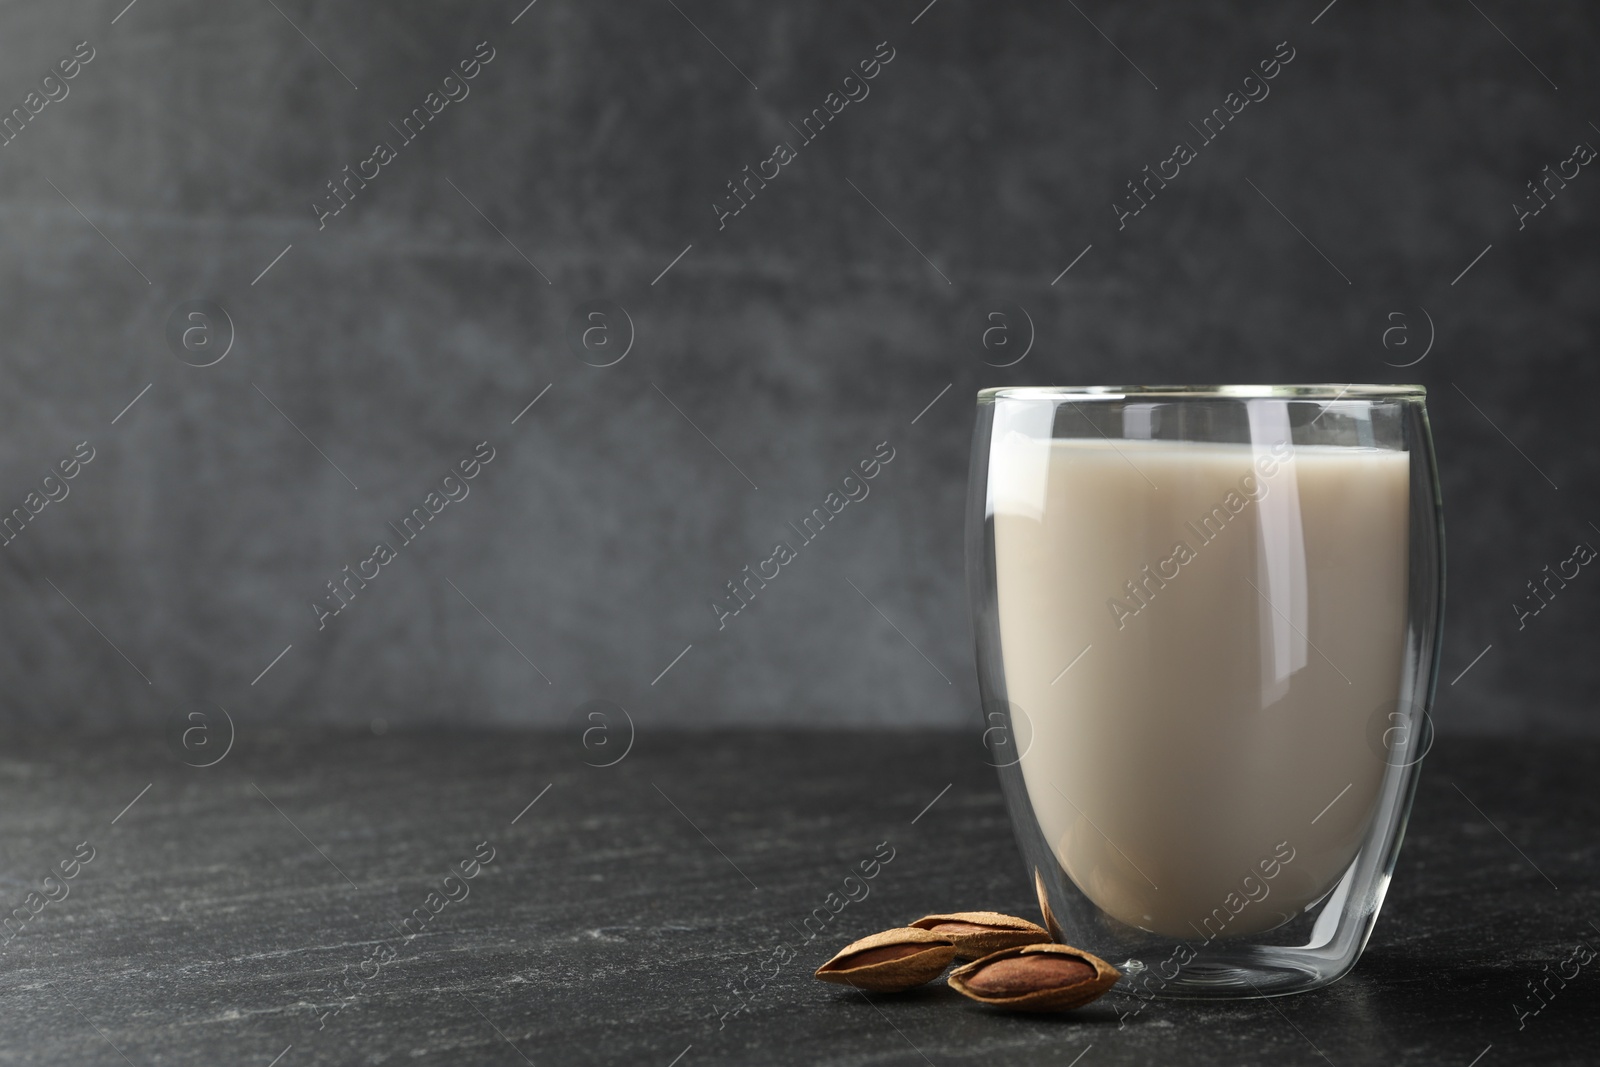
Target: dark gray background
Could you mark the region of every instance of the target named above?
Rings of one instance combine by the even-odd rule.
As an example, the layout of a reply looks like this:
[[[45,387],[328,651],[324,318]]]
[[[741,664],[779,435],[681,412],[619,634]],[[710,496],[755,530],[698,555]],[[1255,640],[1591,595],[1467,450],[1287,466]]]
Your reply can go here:
[[[89,39],[98,55],[0,156],[0,321],[5,322],[0,511],[17,505],[51,464],[88,439],[97,457],[1,556],[0,675],[9,720],[96,725],[161,721],[220,704],[241,720],[505,724],[567,721],[585,699],[619,700],[641,722],[978,724],[963,580],[961,517],[974,390],[1016,383],[1420,380],[1428,385],[1444,481],[1451,575],[1438,722],[1449,731],[1595,730],[1597,576],[1586,572],[1519,633],[1511,605],[1530,579],[1600,533],[1593,406],[1598,178],[1586,170],[1520,233],[1511,207],[1529,180],[1599,136],[1593,77],[1597,17],[1581,4],[1402,3],[987,5],[964,0],[872,4],[572,3],[450,4],[78,0],[4,6],[0,19],[0,112],[15,106],[73,43]],[[897,453],[870,492],[720,634],[708,602],[884,439]],[[498,456],[432,527],[321,633],[306,604],[484,438]],[[1109,204],[1287,38],[1297,57],[1172,186],[1119,234]],[[497,58],[345,211],[318,232],[310,202],[486,39]],[[897,51],[870,89],[720,233],[710,205],[885,40]],[[226,360],[205,369],[179,362],[164,338],[173,307],[201,297],[225,305],[238,334]],[[603,370],[580,363],[564,338],[574,308],[602,297],[627,307],[637,336],[627,360]],[[1027,308],[1038,333],[1029,357],[1009,370],[984,366],[983,314],[1007,300]]]

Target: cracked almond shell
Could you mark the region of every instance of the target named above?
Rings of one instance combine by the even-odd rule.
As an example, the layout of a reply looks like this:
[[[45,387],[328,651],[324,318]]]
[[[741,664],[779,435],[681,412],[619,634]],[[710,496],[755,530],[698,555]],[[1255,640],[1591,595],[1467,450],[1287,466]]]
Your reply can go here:
[[[1003,949],[1038,943],[1047,943],[1052,940],[1048,931],[1036,924],[1024,919],[996,912],[976,911],[925,916],[909,925],[950,938],[954,942],[957,960],[973,960]]]
[[[1056,944],[1036,944],[998,951],[954,970],[947,983],[964,996],[990,1006],[1012,1010],[1042,1012],[1071,1010],[1097,999],[1119,981],[1122,972],[1097,956],[1070,946]]]
[[[870,992],[899,992],[923,985],[939,977],[955,956],[955,945],[950,938],[920,929],[907,927],[886,930],[853,942],[816,970],[815,977],[820,980],[853,987]]]

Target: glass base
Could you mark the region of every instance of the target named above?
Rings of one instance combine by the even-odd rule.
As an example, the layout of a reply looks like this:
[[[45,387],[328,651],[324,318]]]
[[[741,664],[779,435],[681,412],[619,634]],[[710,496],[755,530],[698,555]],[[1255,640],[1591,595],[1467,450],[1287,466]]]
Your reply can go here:
[[[1351,968],[1323,957],[1286,951],[1271,951],[1257,946],[1235,953],[1212,949],[1205,960],[1196,960],[1183,967],[1172,979],[1148,978],[1150,967],[1141,959],[1129,959],[1117,965],[1126,978],[1110,992],[1138,1000],[1161,999],[1250,999],[1292,995],[1318,989],[1336,982]]]

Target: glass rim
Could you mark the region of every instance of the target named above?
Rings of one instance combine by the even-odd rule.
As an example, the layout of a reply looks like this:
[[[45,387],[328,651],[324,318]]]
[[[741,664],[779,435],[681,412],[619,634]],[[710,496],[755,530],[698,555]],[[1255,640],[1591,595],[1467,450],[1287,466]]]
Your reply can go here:
[[[1425,400],[1426,390],[1423,385],[1331,384],[1150,385],[1026,386],[993,387],[981,390],[976,394],[980,404],[998,399],[1048,401],[1113,401],[1134,398],[1231,399],[1277,399],[1333,402],[1346,399],[1363,400]]]

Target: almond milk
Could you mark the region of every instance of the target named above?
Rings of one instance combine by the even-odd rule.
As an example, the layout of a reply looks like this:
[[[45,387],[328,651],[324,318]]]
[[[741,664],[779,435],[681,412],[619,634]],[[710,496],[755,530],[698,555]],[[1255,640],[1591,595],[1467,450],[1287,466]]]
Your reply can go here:
[[[1350,867],[1373,813],[1387,764],[1369,741],[1369,721],[1400,694],[1407,606],[1409,454],[1399,450],[1289,445],[1286,425],[1256,445],[1045,439],[1045,433],[1014,433],[997,417],[989,474],[1005,694],[1016,710],[1023,779],[1042,832],[1069,879],[1103,911],[1128,925],[1168,937],[1233,936],[1271,930],[1322,898]],[[1262,861],[1288,855],[1269,885],[1260,878]]]

